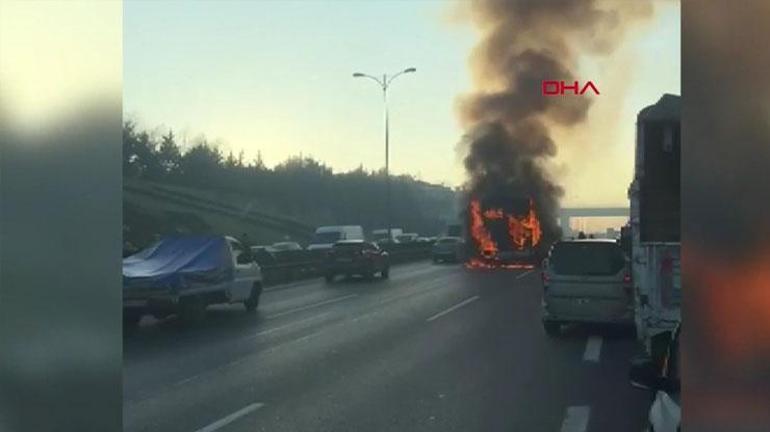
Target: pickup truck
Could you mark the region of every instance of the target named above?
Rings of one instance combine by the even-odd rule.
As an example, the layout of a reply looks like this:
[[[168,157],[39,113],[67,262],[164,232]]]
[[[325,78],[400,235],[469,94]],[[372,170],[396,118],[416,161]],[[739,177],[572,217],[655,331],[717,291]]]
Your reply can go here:
[[[262,276],[260,266],[255,262],[252,252],[233,237],[223,236],[186,235],[165,237],[150,247],[123,259],[123,323],[126,330],[134,328],[145,315],[152,315],[159,319],[178,314],[182,321],[190,323],[199,321],[204,317],[207,306],[213,304],[243,303],[247,311],[256,311],[262,290]]]

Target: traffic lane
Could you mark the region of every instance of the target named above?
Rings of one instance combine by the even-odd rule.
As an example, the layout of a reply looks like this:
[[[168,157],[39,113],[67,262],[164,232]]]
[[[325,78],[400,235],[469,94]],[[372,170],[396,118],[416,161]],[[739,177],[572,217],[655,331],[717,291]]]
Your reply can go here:
[[[402,275],[415,275],[423,273],[432,267],[428,260],[421,260],[412,262],[393,264],[391,269]],[[323,277],[317,277],[315,278],[298,281],[285,284],[275,285],[264,288],[263,294],[277,291],[296,290],[304,288],[309,288],[323,282]]]
[[[209,308],[206,319],[197,326],[185,326],[174,317],[162,320],[157,320],[147,317],[138,331],[124,339],[124,362],[128,364],[149,359],[156,355],[168,354],[170,350],[188,345],[198,345],[214,343],[247,329],[263,324],[272,316],[296,309],[333,300],[344,295],[341,291],[345,289],[354,290],[360,288],[368,288],[370,284],[379,281],[369,282],[356,279],[328,285],[321,278],[309,282],[263,293],[257,314],[244,314],[242,305],[214,306]],[[416,265],[401,265],[394,267],[390,283],[397,283],[407,278],[421,277],[443,270],[424,262]]]
[[[396,344],[437,309],[461,300],[469,288],[466,284],[456,283],[458,278],[436,279],[433,285],[417,290],[409,295],[398,293],[379,298],[375,296],[361,296],[360,300],[371,299],[368,310],[352,307],[340,309],[344,314],[344,319],[334,321],[304,334],[296,334],[292,339],[244,356],[224,367],[213,370],[181,385],[169,388],[141,400],[124,404],[124,418],[126,430],[194,431],[254,403],[265,403],[264,407],[252,415],[262,415],[278,401],[297,400],[317,389],[330,388],[339,377],[353,371],[357,365],[368,363],[369,356],[386,357],[386,353],[376,354]],[[321,399],[311,403],[321,404],[325,395]]]
[[[271,422],[269,415],[275,413],[269,404],[266,411],[252,420],[257,430],[475,430],[580,431],[582,421],[588,431],[642,431],[649,402],[645,394],[631,388],[627,380],[628,361],[637,348],[629,334],[605,328],[579,327],[567,332],[564,338],[554,339],[545,335],[540,324],[540,284],[536,273],[522,281],[503,272],[481,273],[467,277],[466,283],[477,286],[479,299],[432,320],[425,318],[429,326],[411,333],[383,355],[372,356],[370,361],[349,366],[333,387],[303,393],[302,399],[284,401],[274,416],[282,421]],[[585,360],[589,337],[605,340],[595,362]],[[232,431],[246,430],[249,426],[245,423]],[[338,395],[336,401],[323,402],[332,395]]]
[[[408,304],[396,304],[390,309],[352,318],[357,324],[336,326],[334,341],[325,340],[322,334],[307,334],[254,363],[248,359],[187,389],[188,394],[217,394],[223,387],[231,390],[209,402],[169,397],[151,404],[156,413],[141,410],[147,419],[191,403],[200,407],[188,410],[201,416],[190,421],[190,427],[215,424],[257,403],[260,409],[223,426],[224,430],[423,430],[439,427],[450,430],[560,430],[565,414],[574,407],[581,408],[590,430],[642,430],[632,419],[642,419],[648,405],[611,397],[628,389],[625,377],[629,343],[608,341],[602,352],[616,354],[599,360],[602,368],[614,371],[612,382],[605,381],[605,369],[595,378],[586,375],[584,360],[585,338],[574,333],[562,339],[549,339],[541,332],[539,320],[539,285],[536,278],[518,283],[515,278],[483,273],[457,276],[465,287],[476,286],[472,292],[461,290],[455,298],[431,297],[433,315],[415,319],[415,315],[428,314],[411,298]],[[387,329],[400,320],[418,328],[420,324],[442,325],[437,335],[411,331],[391,337],[370,324],[384,325]],[[478,295],[479,299],[429,322],[428,318]],[[602,395],[614,403],[611,413],[602,408]],[[251,387],[227,385],[226,380],[253,382]],[[141,415],[128,411],[126,417],[133,425]]]
[[[425,318],[426,327],[410,333],[389,349],[377,350],[362,361],[353,355],[350,365],[341,358],[330,371],[337,376],[330,384],[308,387],[291,397],[266,403],[265,411],[230,426],[227,431],[256,430],[384,430],[484,430],[579,431],[583,420],[587,431],[642,430],[648,404],[643,395],[630,389],[626,377],[628,361],[635,348],[634,342],[622,334],[602,329],[574,329],[561,339],[547,338],[540,326],[540,285],[536,274],[522,282],[509,274],[496,272],[470,275],[465,283],[478,287],[477,294],[467,293],[459,297],[480,299],[431,321]],[[586,363],[584,359],[588,336],[607,338],[597,362]],[[362,353],[375,347],[361,347]]]
[[[159,389],[180,382],[204,372],[230,363],[247,354],[264,349],[293,337],[298,332],[307,332],[337,319],[342,319],[347,312],[363,310],[370,304],[375,307],[395,296],[407,295],[457,271],[458,267],[422,265],[402,274],[394,273],[391,280],[368,282],[357,279],[342,281],[328,286],[321,284],[315,286],[315,290],[307,291],[304,302],[299,301],[296,293],[279,291],[264,299],[257,314],[247,314],[239,307],[212,308],[203,322],[192,328],[181,327],[173,320],[143,331],[126,340],[124,368],[124,399],[134,401],[151,395]],[[290,305],[280,297],[291,297]]]
[[[545,338],[539,325],[538,301],[528,302],[524,295],[514,291],[522,289],[510,273],[470,273],[463,276],[464,289],[453,301],[434,306],[410,322],[410,329],[396,337],[396,343],[378,338],[369,344],[350,346],[331,361],[331,367],[321,364],[321,369],[329,371],[333,378],[294,392],[288,397],[268,399],[263,412],[232,426],[226,431],[267,430],[375,431],[401,430],[410,431],[433,430],[465,431],[472,430],[558,430],[571,376],[577,373],[582,347],[580,342],[557,344]],[[453,309],[453,307],[477,296],[478,300]],[[429,319],[452,308],[448,313]]]

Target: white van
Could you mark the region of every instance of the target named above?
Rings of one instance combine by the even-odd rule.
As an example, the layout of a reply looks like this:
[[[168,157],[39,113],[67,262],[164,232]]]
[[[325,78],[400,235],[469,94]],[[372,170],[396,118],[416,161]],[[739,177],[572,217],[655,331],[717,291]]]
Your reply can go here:
[[[393,242],[396,237],[403,234],[403,229],[399,228],[391,228],[390,233],[390,241],[388,238],[388,228],[382,229],[376,229],[372,231],[372,241],[377,242]]]
[[[598,239],[559,241],[553,245],[547,258],[543,264],[543,325],[548,335],[556,335],[560,333],[561,324],[574,323],[599,323],[629,325],[634,325],[634,299],[631,282],[630,263],[620,247],[615,241]]]
[[[337,241],[344,240],[364,240],[364,232],[362,226],[358,225],[345,225],[343,226],[323,226],[316,229],[314,237],[310,244],[308,245],[307,250],[321,250],[330,249]]]

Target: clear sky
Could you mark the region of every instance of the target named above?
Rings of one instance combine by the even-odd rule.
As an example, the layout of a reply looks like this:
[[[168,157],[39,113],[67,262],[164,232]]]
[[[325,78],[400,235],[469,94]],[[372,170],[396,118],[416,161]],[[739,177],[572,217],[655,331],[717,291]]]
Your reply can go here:
[[[433,182],[456,186],[464,180],[460,158],[454,149],[462,133],[454,111],[455,97],[472,90],[467,61],[477,36],[472,26],[451,20],[453,5],[447,1],[194,1],[128,1],[124,3],[124,114],[146,128],[171,127],[190,141],[201,133],[218,142],[225,151],[243,151],[250,160],[260,151],[268,167],[300,153],[318,158],[341,172],[361,166],[376,170],[384,165],[381,94],[373,81],[351,78],[352,72],[392,73],[413,65],[418,71],[398,78],[389,93],[391,118],[391,171],[409,174]],[[592,109],[588,129],[556,137],[570,142],[553,165],[555,175],[566,188],[565,205],[627,205],[626,190],[632,174],[635,115],[641,108],[656,101],[664,91],[679,94],[680,27],[678,2],[656,2],[656,16],[638,29],[610,60],[586,60],[586,69],[602,91]]]

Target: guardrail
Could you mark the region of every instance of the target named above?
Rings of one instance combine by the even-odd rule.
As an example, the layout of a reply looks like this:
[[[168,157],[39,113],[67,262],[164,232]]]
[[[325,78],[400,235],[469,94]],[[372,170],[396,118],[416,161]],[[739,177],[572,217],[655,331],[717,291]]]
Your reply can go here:
[[[286,251],[273,254],[265,253],[259,253],[256,258],[262,269],[264,286],[269,286],[322,276],[324,267],[324,253],[319,251]],[[389,254],[391,264],[395,264],[423,260],[431,257],[432,243],[407,243],[405,244],[387,244],[382,246]]]

